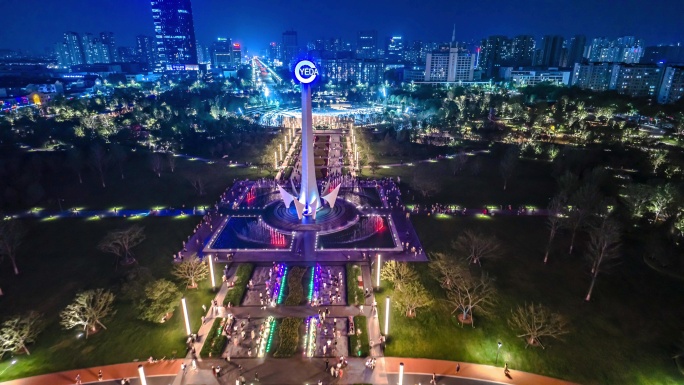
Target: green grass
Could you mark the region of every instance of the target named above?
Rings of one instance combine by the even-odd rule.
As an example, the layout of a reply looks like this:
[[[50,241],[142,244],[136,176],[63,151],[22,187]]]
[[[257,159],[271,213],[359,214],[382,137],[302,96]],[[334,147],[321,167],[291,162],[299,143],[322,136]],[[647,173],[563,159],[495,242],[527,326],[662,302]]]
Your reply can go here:
[[[361,275],[361,269],[358,265],[352,264],[346,264],[347,297],[349,304],[357,306],[364,301],[365,295],[364,291],[358,285],[358,281],[357,277]]]
[[[287,278],[287,295],[284,302],[284,305],[289,306],[300,306],[305,300],[303,281],[305,274],[309,270],[305,267],[295,266],[288,271]]]
[[[174,207],[213,206],[219,196],[230,184],[233,180],[259,176],[256,169],[241,167],[229,167],[226,163],[220,162],[209,164],[195,160],[177,157],[175,171],[171,172],[165,159],[163,163],[164,168],[160,178],[151,170],[148,154],[137,152],[128,152],[128,158],[123,167],[124,179],[122,179],[118,166],[112,165],[107,169],[105,180],[106,188],[101,187],[98,175],[85,165],[83,169],[83,184],[79,183],[76,173],[63,165],[63,155],[59,153],[31,153],[43,161],[43,171],[39,182],[44,193],[39,201],[30,202],[26,198],[24,188],[15,186],[19,197],[15,199],[0,199],[0,209],[4,207],[8,211],[16,211],[37,206],[52,210],[59,210],[58,198],[62,200],[61,205],[63,209],[78,207],[95,210],[117,207],[140,209],[159,207]],[[200,176],[205,183],[205,195],[199,195],[187,177]],[[36,173],[28,173],[27,177]]]
[[[61,219],[52,221],[24,221],[28,230],[27,240],[20,251],[18,261],[21,275],[13,276],[6,260],[0,267],[0,279],[5,296],[0,297],[0,308],[4,317],[34,309],[46,315],[47,328],[30,347],[32,354],[18,357],[18,362],[0,376],[0,381],[57,371],[130,361],[135,359],[144,360],[151,356],[156,358],[178,356],[184,356],[186,335],[181,312],[178,306],[170,319],[163,324],[139,320],[134,305],[119,294],[121,287],[127,284],[125,278],[126,268],[113,269],[113,257],[96,250],[97,243],[110,230],[128,226],[133,222],[123,219],[105,219],[97,221],[87,221],[83,219]],[[133,249],[141,267],[148,268],[155,278],[173,279],[170,275],[173,253],[177,251],[196,223],[194,219],[146,218],[135,222],[144,226],[147,239],[139,246]],[[116,314],[103,322],[107,328],[86,339],[77,338],[78,330],[62,330],[59,324],[59,313],[74,297],[78,291],[106,286],[118,294],[115,303]],[[201,304],[209,304],[214,295],[208,279],[199,283],[199,289],[187,289],[179,285],[187,300],[192,330],[200,328]],[[6,359],[0,362],[0,373],[7,367],[10,360]]]
[[[299,350],[300,329],[303,322],[301,318],[285,318],[280,320],[276,328],[278,337],[278,346],[273,356],[277,358],[286,358],[291,357]]]
[[[475,327],[461,326],[444,302],[445,297],[437,282],[431,277],[427,264],[415,264],[423,283],[438,302],[432,307],[417,310],[417,318],[409,319],[395,311],[391,312],[388,344],[385,353],[389,356],[423,357],[489,364],[495,364],[497,341],[503,342],[498,363],[507,362],[513,368],[589,384],[679,384],[683,379],[671,357],[677,350],[684,312],[680,305],[684,300],[680,282],[661,276],[647,268],[641,260],[641,250],[634,245],[640,239],[626,239],[622,264],[611,272],[599,276],[592,302],[586,303],[583,299],[589,284],[588,267],[582,255],[585,237],[579,239],[580,248],[572,255],[567,255],[569,236],[563,232],[554,247],[549,264],[545,266],[542,262],[547,231],[543,219],[530,217],[496,217],[488,219],[463,218],[437,219],[414,217],[413,221],[427,251],[449,251],[450,240],[468,228],[496,235],[501,241],[504,252],[499,260],[484,262],[482,268],[495,278],[500,297],[493,316],[483,317],[475,312]],[[525,348],[525,344],[507,324],[506,320],[512,308],[526,302],[540,302],[570,319],[571,332],[561,340],[545,339],[546,349]],[[384,296],[393,296],[393,290],[384,283],[382,293],[378,296],[379,314],[384,314]]]
[[[360,330],[362,334],[358,335],[354,334],[349,335],[349,343],[350,355],[358,357],[367,357],[370,353],[370,348],[368,331],[367,324],[367,320],[365,316],[354,316],[353,319],[355,328],[358,332]],[[360,345],[359,349],[356,348]]]
[[[249,263],[244,263],[238,265],[235,275],[236,279],[233,287],[229,289],[229,290],[224,298],[223,304],[226,305],[229,303],[234,306],[239,306],[245,293],[247,289],[247,285],[254,269],[254,265]]]

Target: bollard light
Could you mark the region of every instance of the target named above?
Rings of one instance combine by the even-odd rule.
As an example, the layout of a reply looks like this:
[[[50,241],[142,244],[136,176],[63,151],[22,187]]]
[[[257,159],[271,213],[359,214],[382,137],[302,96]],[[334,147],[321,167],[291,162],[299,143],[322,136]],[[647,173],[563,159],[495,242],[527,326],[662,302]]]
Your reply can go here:
[[[404,364],[402,363],[400,363],[399,368],[399,379],[398,383],[399,385],[403,385],[403,380],[404,368]]]
[[[380,286],[380,278],[381,260],[381,255],[379,254],[377,254],[376,273],[376,287],[379,288]]]
[[[385,315],[384,334],[386,338],[388,334],[389,321],[390,307],[390,296],[386,297],[386,308]]]
[[[143,385],[147,385],[147,383],[144,371],[143,365],[139,365],[138,367],[138,371],[140,379],[141,384]]]
[[[181,301],[184,317],[186,332],[187,336],[191,335],[191,332],[189,320],[187,306],[185,297],[182,297]]]

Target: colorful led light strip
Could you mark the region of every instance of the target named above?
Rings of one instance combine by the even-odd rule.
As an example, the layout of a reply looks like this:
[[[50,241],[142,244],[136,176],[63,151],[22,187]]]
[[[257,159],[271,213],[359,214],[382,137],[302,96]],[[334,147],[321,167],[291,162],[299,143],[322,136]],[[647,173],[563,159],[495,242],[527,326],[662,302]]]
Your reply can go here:
[[[275,324],[275,320],[273,316],[269,316],[266,321],[266,327],[264,331],[265,334],[262,336],[261,341],[258,352],[258,357],[264,357],[270,346],[272,331]]]
[[[307,342],[306,357],[313,357],[315,352],[316,345],[316,338],[317,326],[316,328],[317,321],[317,317],[312,316],[307,319]]]
[[[269,353],[271,348],[273,336],[274,334],[276,324],[275,319],[273,319],[270,325],[270,329],[269,333],[268,340],[266,347],[266,353]],[[272,318],[274,317],[269,317]]]
[[[281,281],[278,290],[278,294],[277,305],[282,304],[284,291],[283,289],[286,282],[287,274],[287,267],[285,267],[283,272]]]
[[[311,276],[309,287],[308,299],[309,303],[311,303],[313,296],[315,289],[314,291],[314,286],[316,274],[317,266],[312,267]]]

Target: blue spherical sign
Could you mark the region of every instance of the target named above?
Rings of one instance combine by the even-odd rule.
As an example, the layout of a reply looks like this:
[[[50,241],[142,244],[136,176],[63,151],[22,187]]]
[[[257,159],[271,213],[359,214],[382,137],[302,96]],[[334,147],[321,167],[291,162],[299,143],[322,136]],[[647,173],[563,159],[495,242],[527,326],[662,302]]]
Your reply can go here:
[[[315,80],[318,75],[318,71],[315,65],[312,61],[308,60],[302,60],[297,63],[295,67],[294,72],[296,78],[300,83],[307,84],[311,83]]]

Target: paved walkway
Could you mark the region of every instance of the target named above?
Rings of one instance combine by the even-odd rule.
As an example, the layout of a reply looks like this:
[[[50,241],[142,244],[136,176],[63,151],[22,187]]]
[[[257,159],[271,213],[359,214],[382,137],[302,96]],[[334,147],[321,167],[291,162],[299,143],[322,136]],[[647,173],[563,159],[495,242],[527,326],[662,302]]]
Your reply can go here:
[[[0,383],[0,385],[74,385],[76,376],[80,374],[83,383],[98,382],[97,377],[98,371],[102,370],[104,380],[120,380],[123,378],[138,378],[138,366],[142,363],[138,362],[127,363],[104,366],[60,372],[25,378]],[[146,377],[177,375],[180,371],[182,360],[178,359],[148,364],[146,361],[143,365]]]

